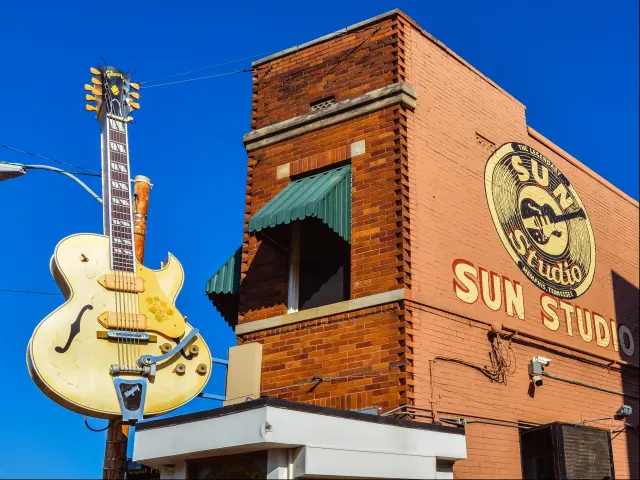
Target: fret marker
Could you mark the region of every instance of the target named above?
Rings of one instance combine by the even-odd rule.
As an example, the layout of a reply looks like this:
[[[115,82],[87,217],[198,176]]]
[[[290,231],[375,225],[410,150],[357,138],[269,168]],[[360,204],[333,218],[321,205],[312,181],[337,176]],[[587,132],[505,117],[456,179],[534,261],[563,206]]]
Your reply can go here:
[[[112,186],[117,189],[128,192],[128,187],[126,183],[113,180],[112,181]]]

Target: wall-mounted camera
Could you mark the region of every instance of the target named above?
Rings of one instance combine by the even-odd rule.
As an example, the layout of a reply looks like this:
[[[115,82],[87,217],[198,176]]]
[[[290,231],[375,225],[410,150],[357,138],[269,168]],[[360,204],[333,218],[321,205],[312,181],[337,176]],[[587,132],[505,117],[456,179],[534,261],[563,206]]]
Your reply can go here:
[[[632,415],[632,407],[628,405],[622,405],[616,412],[614,416],[615,420],[623,420]]]
[[[551,359],[549,359],[545,357],[539,356],[535,356],[537,357],[533,357],[532,361],[534,362],[538,362],[544,366],[549,366]]]
[[[528,366],[528,371],[534,386],[537,387],[541,386],[544,383],[542,378],[544,370],[544,366],[548,366],[552,360],[544,357],[537,356],[532,358],[532,360]]]

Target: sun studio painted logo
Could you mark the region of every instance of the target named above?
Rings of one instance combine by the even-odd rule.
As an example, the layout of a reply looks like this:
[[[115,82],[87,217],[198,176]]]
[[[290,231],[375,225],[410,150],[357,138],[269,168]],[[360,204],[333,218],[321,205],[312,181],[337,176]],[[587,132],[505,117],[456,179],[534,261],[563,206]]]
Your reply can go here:
[[[528,279],[546,293],[563,298],[575,298],[583,294],[589,287],[593,279],[595,268],[595,242],[589,218],[577,193],[569,181],[549,159],[529,146],[517,143],[506,143],[494,152],[485,166],[485,188],[488,205],[497,231],[506,249]]]

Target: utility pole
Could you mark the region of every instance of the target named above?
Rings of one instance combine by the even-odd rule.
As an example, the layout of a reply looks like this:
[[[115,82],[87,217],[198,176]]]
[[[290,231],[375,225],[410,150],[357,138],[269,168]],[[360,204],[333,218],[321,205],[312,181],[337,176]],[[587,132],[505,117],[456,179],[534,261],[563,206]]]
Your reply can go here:
[[[129,430],[129,425],[117,419],[112,421],[107,431],[107,436],[102,478],[106,480],[121,480],[125,478],[127,463],[127,457]],[[139,175],[134,178],[134,234],[135,254],[138,262],[143,263],[147,223],[148,203],[151,185],[150,178]]]

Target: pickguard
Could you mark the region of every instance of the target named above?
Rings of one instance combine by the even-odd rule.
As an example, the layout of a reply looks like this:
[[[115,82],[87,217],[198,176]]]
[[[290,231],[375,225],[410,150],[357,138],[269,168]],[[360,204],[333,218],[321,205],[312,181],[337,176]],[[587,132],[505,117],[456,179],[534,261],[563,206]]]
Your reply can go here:
[[[70,348],[71,344],[80,331],[80,325],[82,317],[86,310],[92,310],[93,306],[89,304],[84,306],[80,311],[75,321],[71,324],[69,336],[66,343],[63,347],[56,346],[54,350],[58,353],[65,353]]]

